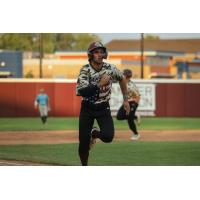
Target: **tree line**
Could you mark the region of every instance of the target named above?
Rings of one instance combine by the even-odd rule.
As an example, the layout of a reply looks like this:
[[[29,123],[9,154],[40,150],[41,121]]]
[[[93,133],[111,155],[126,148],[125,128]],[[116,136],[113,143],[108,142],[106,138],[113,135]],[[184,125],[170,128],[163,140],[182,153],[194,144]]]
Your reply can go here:
[[[97,35],[88,33],[42,33],[43,43],[43,49],[45,53],[52,53],[56,51],[84,51],[87,49],[89,44],[94,41],[101,41],[101,40]],[[39,40],[40,34],[38,33],[1,33],[0,36],[0,49],[11,50],[29,51],[36,52],[39,50]]]

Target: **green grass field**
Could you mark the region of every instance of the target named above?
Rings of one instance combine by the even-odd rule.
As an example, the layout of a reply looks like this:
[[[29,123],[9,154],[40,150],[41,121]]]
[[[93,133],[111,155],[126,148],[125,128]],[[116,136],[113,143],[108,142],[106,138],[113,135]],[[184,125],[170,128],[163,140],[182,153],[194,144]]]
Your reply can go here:
[[[89,165],[98,166],[200,166],[200,142],[139,142],[141,141],[133,142],[122,142],[114,142],[110,144],[98,143],[91,152],[90,156]],[[77,150],[78,148],[78,144],[59,144],[57,145],[5,145],[0,146],[0,159],[28,161],[44,163],[55,165],[80,166]],[[42,125],[39,118],[0,118],[0,131],[16,131],[49,130],[78,130],[78,118],[49,118],[47,125]],[[141,130],[200,130],[200,118],[143,118],[141,126],[138,128]],[[127,122],[114,120],[116,130],[124,130],[128,129]]]
[[[78,128],[78,118],[49,118],[48,120],[48,124],[44,125],[41,122],[39,118],[0,118],[0,131],[23,131],[44,130],[77,130]],[[200,130],[200,118],[142,118],[142,125],[138,128],[141,130]],[[119,121],[115,119],[114,118],[114,122],[116,130],[124,130],[128,129],[128,126],[126,121]]]
[[[96,166],[200,166],[200,143],[196,142],[113,142],[112,144],[108,144],[98,143],[95,147],[90,154],[89,165]],[[4,146],[0,146],[0,159],[15,160],[33,161],[35,162],[46,163],[54,165],[80,166],[80,164],[77,152],[78,144],[62,144],[58,145],[24,145]]]

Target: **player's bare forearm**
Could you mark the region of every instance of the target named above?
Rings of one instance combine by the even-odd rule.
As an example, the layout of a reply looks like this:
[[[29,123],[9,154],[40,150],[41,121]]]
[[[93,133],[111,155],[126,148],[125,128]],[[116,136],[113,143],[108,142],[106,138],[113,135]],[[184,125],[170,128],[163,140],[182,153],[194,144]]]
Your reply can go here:
[[[126,115],[128,115],[130,111],[130,108],[128,100],[128,94],[127,85],[124,77],[120,82],[119,81],[120,87],[123,95],[124,103],[123,101],[124,108],[126,111]]]
[[[123,96],[127,96],[128,95],[127,86],[127,85],[124,77],[120,82],[119,81],[120,86]]]

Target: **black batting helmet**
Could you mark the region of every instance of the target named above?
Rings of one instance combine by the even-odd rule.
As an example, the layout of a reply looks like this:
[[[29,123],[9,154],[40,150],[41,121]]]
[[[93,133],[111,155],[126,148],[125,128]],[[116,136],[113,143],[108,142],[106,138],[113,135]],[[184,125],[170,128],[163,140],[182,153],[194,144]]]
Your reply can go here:
[[[127,78],[131,78],[132,76],[132,71],[129,69],[124,69],[123,71],[123,75]]]
[[[103,58],[106,59],[107,59],[108,53],[106,47],[100,42],[94,42],[90,44],[87,51],[89,61],[90,60],[93,58],[93,52],[94,50],[99,48],[103,49],[104,53],[104,54]]]

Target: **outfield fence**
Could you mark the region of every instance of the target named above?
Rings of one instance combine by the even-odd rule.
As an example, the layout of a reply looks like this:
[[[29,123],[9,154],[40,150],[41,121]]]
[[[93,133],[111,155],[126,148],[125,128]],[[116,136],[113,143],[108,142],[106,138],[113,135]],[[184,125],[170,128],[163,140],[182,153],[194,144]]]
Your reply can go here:
[[[50,116],[61,117],[71,117],[79,115],[81,98],[76,96],[76,80],[56,79],[0,79],[0,117],[31,117],[38,116],[38,111],[34,109],[34,102],[35,98],[38,93],[40,88],[44,88],[50,99],[50,103],[51,107]],[[200,80],[152,80],[134,80],[140,91],[141,95],[141,101],[138,110],[142,115],[146,116],[169,117],[200,117],[200,111],[199,107],[200,97]],[[110,102],[113,115],[115,115],[116,111],[120,106],[122,102],[122,98],[119,86],[119,84],[113,84],[111,100]]]

